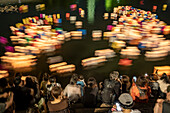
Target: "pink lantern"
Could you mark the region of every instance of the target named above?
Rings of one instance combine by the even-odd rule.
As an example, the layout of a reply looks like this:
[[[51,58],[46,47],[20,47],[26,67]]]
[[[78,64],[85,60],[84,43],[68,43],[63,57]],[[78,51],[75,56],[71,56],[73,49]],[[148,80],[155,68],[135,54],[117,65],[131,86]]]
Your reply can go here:
[[[14,52],[14,47],[10,46],[5,46],[5,50],[8,52]]]
[[[76,10],[77,6],[77,4],[74,4],[70,5],[71,12],[72,11]]]
[[[5,38],[1,36],[0,37],[0,42],[1,44],[5,44],[8,43],[8,40]]]
[[[108,28],[106,29],[111,31],[113,26],[112,25],[108,25],[107,27]]]

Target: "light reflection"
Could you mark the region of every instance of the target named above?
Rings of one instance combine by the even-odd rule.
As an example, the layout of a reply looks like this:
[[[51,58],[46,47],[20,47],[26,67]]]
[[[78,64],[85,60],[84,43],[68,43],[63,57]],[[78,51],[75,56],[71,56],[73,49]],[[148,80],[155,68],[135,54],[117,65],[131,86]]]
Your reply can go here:
[[[87,5],[88,13],[88,21],[89,23],[93,23],[94,22],[94,18],[95,8],[95,0],[88,0],[88,7]]]
[[[113,0],[105,0],[105,7],[107,12],[108,12],[112,10],[112,6]]]

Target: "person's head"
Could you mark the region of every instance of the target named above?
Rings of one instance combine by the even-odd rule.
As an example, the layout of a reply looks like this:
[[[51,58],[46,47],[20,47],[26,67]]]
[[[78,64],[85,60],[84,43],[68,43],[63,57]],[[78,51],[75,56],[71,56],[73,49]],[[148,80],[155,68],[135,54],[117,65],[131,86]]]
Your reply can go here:
[[[6,79],[7,78],[1,78],[0,81],[0,93],[3,93],[4,89],[7,87],[8,83]]]
[[[75,80],[76,81],[77,81],[79,77],[78,78],[78,74],[74,73],[71,78]]]
[[[52,83],[56,83],[56,77],[54,76],[50,76],[49,80],[51,84]]]
[[[147,81],[145,77],[143,76],[139,76],[137,80],[136,84],[141,87],[145,87],[145,86],[147,83]]]
[[[22,76],[22,73],[15,73],[14,76],[17,77],[18,76]]]
[[[168,77],[166,73],[163,73],[161,79],[162,80],[166,83],[170,83],[169,77]]]
[[[93,77],[89,77],[88,82],[87,80],[87,84],[91,87],[95,85],[96,83],[96,79]]]
[[[43,77],[44,81],[48,81],[49,76],[48,73],[44,73]]]
[[[30,88],[33,88],[33,84],[34,84],[31,78],[29,77],[27,77],[26,80],[26,86]]]
[[[129,77],[126,75],[122,75],[122,77],[121,82],[125,84],[129,82]]]
[[[70,80],[70,84],[73,85],[74,85],[78,82],[74,79],[72,77]]]
[[[14,80],[14,84],[17,86],[19,86],[19,85],[21,82],[21,76],[16,76]]]
[[[109,78],[110,80],[114,80],[118,78],[119,74],[119,72],[118,71],[114,71],[110,73]]]
[[[51,91],[52,96],[57,99],[61,94],[62,92],[62,88],[57,86],[54,86]]]
[[[82,80],[84,80],[84,76],[83,75],[79,75],[79,79]]]

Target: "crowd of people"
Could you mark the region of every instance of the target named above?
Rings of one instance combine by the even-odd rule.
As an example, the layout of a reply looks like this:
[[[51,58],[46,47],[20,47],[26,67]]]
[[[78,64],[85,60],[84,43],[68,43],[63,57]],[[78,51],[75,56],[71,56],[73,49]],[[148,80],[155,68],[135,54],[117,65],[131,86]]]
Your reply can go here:
[[[98,83],[94,77],[89,77],[86,82],[83,75],[80,75],[73,73],[69,83],[64,89],[61,84],[57,82],[56,76],[52,74],[52,75],[45,73],[42,76],[42,80],[38,80],[35,76],[23,76],[19,74],[15,74],[13,81],[6,78],[0,78],[0,113],[60,113],[69,113],[74,111],[71,111],[71,106],[77,103],[81,103],[87,108],[95,108],[98,103],[101,103],[100,107],[109,107],[113,108],[108,112],[115,112],[119,111],[120,112],[125,110],[134,113],[128,109],[133,109],[133,106],[137,103],[148,103],[149,99],[152,98],[155,100],[155,107],[151,109],[153,109],[154,113],[167,113],[170,109],[170,80],[169,76],[165,73],[159,78],[155,75],[149,75],[139,76],[138,78],[134,76],[131,82],[129,76],[125,75],[119,75],[119,71],[114,71],[110,73],[108,80],[107,78],[102,82]],[[137,112],[140,113],[140,111]]]

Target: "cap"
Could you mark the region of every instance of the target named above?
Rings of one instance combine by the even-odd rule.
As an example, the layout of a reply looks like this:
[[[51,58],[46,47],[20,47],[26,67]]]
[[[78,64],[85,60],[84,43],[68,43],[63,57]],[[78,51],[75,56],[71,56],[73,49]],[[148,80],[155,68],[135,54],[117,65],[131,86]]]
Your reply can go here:
[[[133,106],[133,100],[130,94],[126,93],[124,93],[120,95],[118,99],[121,105],[125,108],[132,108]]]

